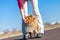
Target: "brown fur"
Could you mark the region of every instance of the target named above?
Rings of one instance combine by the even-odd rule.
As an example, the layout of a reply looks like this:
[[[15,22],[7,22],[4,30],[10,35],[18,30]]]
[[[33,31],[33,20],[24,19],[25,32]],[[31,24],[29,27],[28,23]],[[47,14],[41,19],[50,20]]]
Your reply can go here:
[[[37,33],[38,28],[37,25],[37,21],[35,17],[35,16],[30,15],[25,18],[30,26],[30,28],[31,26],[33,30]]]

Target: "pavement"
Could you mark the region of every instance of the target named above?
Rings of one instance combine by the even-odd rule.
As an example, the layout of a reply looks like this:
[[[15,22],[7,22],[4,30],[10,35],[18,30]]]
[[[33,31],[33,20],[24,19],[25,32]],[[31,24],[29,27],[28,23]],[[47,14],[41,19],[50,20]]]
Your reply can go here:
[[[27,39],[30,40],[60,40],[60,28],[58,28],[54,29],[45,31],[44,36],[43,38],[37,38]],[[0,39],[1,40],[23,40],[21,34],[20,36],[10,37],[12,38]]]

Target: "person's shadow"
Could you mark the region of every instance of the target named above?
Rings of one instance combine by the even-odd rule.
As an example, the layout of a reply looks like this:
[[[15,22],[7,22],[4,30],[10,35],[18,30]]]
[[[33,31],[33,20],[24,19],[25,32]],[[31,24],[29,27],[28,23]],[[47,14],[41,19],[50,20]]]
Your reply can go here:
[[[17,40],[24,40],[33,39],[37,39],[39,37],[34,37],[34,38],[22,39],[23,38],[19,39],[14,39]]]
[[[25,40],[23,39],[14,39],[17,40]]]
[[[28,40],[30,38],[26,39],[21,38],[19,39],[14,39],[17,40]]]

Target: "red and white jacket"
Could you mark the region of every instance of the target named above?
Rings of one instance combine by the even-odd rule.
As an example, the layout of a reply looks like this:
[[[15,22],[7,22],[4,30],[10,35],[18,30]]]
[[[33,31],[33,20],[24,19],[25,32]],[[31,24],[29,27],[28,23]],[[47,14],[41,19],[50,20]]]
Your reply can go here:
[[[20,9],[23,9],[24,0],[16,0],[18,1],[18,5]]]

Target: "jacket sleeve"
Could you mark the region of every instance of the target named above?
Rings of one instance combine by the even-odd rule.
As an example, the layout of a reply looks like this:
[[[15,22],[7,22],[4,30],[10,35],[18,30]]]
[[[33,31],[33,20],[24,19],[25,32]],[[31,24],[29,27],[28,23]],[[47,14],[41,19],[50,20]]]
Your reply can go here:
[[[22,0],[17,0],[19,8],[22,9],[23,9],[23,7],[24,1]]]

